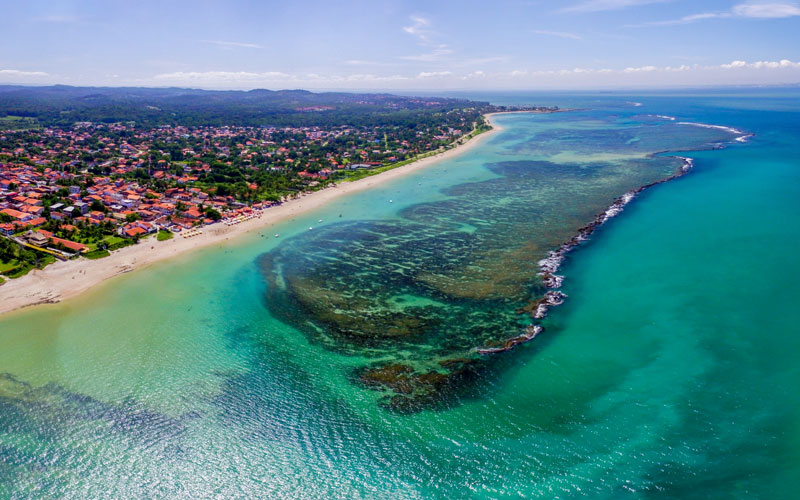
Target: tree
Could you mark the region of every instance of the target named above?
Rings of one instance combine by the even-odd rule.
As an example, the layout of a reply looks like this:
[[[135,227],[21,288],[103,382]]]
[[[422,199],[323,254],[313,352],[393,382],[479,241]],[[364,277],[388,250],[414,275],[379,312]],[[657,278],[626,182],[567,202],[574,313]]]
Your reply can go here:
[[[103,203],[98,200],[93,200],[91,204],[90,205],[90,210],[95,211],[99,211],[105,213],[108,211],[108,210]]]
[[[205,210],[205,215],[209,218],[215,221],[217,221],[221,219],[221,214],[215,209],[211,207],[207,207]]]

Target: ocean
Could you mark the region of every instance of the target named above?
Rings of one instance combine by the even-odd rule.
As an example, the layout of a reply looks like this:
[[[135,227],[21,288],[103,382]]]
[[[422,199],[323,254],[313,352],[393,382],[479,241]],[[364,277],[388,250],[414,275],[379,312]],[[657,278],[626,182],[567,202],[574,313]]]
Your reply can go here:
[[[620,498],[794,498],[800,486],[800,395],[800,336],[793,315],[800,298],[800,222],[800,89],[724,89],[643,93],[475,93],[462,95],[499,104],[557,105],[572,111],[552,114],[505,114],[494,118],[504,129],[468,152],[257,233],[114,279],[73,300],[0,317],[0,498]]]

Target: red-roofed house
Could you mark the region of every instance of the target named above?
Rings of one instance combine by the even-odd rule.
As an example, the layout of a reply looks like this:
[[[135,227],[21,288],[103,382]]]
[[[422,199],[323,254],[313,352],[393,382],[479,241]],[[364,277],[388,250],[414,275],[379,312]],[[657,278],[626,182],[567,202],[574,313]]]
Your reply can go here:
[[[43,230],[39,230],[38,232],[50,239],[51,239],[54,245],[61,245],[64,247],[77,253],[84,253],[88,251],[89,247],[83,244],[60,238],[53,236],[53,233],[48,231]]]

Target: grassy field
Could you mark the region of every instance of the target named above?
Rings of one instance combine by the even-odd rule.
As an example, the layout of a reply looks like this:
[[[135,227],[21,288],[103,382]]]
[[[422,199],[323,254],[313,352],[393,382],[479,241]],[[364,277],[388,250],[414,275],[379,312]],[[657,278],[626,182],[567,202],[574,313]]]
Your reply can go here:
[[[34,265],[28,262],[23,262],[15,260],[12,260],[7,263],[0,263],[0,273],[12,279],[15,279],[25,275],[35,267]],[[57,260],[51,255],[40,253],[39,266],[37,267],[41,269],[55,262]]]
[[[19,266],[20,262],[13,259],[5,263],[0,262],[0,274],[6,274],[13,269]]]
[[[80,238],[76,238],[77,242],[85,244],[89,247],[89,252],[93,252],[97,250],[100,243],[104,242],[110,247],[113,245],[119,245],[126,240],[120,236],[112,235],[108,235],[98,241],[92,242],[90,243],[85,240],[82,241]]]
[[[104,249],[102,250],[96,250],[88,252],[82,255],[87,259],[94,260],[106,257],[110,255],[110,251]]]
[[[165,241],[173,238],[173,233],[169,231],[161,230],[157,233],[157,241]]]
[[[36,119],[27,117],[13,116],[12,115],[0,117],[0,130],[17,130],[39,128],[41,128]]]

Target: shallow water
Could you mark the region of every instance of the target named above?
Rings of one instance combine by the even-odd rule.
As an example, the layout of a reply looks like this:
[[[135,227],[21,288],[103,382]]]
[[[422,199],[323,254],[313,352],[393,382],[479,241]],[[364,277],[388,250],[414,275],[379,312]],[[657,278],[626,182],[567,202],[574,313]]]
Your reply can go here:
[[[559,105],[590,108],[577,113],[499,116],[506,130],[469,154],[346,199],[255,236],[115,280],[78,300],[8,316],[0,324],[0,409],[0,497],[118,498],[123,497],[477,498],[579,496],[792,498],[798,484],[797,330],[792,307],[798,300],[798,163],[795,145],[800,136],[796,96],[757,96],[555,96]],[[681,163],[674,157],[647,158],[654,151],[694,149],[732,137],[725,131],[682,125],[678,121],[723,124],[758,134],[747,142],[709,151],[679,154],[696,158],[692,174],[646,191],[570,256],[561,270],[568,299],[542,321],[545,332],[510,352],[480,357],[472,349],[508,338],[535,320],[515,311],[543,292],[536,261],[626,190],[670,175]],[[431,390],[363,383],[364,369],[400,362],[423,374],[434,370],[448,381]],[[539,102],[540,96],[497,95],[495,102]],[[439,364],[441,360],[472,359],[465,370]]]

